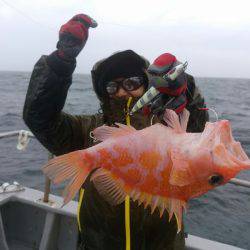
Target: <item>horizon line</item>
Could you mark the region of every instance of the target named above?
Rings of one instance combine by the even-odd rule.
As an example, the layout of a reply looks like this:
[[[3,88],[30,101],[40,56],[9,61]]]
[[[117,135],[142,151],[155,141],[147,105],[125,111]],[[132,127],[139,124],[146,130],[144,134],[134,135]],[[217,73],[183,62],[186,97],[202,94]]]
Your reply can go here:
[[[195,78],[216,78],[233,79],[243,79],[250,80],[250,77],[244,77],[228,76],[194,76],[192,73],[191,75]],[[1,70],[0,68],[0,72],[11,72],[15,73],[13,72],[20,73],[32,73],[32,71],[20,70]],[[75,75],[73,74],[78,75],[87,75],[91,76],[91,73],[87,73],[83,72],[83,73],[76,72],[72,74]]]

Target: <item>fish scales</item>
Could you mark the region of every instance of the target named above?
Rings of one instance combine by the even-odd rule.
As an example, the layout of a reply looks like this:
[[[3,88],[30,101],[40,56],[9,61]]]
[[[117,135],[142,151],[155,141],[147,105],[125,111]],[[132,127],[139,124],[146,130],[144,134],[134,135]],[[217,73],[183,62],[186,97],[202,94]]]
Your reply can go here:
[[[136,136],[133,134],[117,138],[116,140],[105,142],[96,148],[95,154],[99,154],[99,162],[97,165],[111,171],[116,176],[126,181],[132,188],[134,187],[144,192],[148,192],[149,193],[153,191],[154,194],[160,194],[161,187],[163,187],[161,183],[166,183],[165,189],[167,193],[167,185],[168,181],[166,177],[169,177],[171,166],[169,157],[167,153],[171,143],[166,144],[169,139],[169,135],[162,136],[162,132],[166,129],[161,127],[163,125],[155,125],[155,127],[148,128],[144,131],[141,131],[142,135]],[[107,165],[107,156],[109,156],[109,160]]]

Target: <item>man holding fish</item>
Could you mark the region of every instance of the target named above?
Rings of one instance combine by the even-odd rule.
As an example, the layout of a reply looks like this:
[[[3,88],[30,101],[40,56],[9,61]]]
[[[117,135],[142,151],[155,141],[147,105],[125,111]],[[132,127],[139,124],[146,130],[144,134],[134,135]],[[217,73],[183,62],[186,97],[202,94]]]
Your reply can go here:
[[[67,202],[82,185],[80,192],[78,218],[79,230],[79,240],[78,249],[130,249],[134,250],[155,249],[184,249],[184,233],[181,226],[181,216],[184,203],[173,203],[171,211],[167,209],[166,200],[160,199],[154,202],[152,196],[144,199],[138,192],[131,189],[124,190],[120,189],[122,185],[120,180],[113,184],[110,175],[106,172],[110,164],[121,166],[131,160],[132,169],[127,169],[131,174],[132,182],[136,179],[136,167],[140,165],[149,168],[164,159],[157,151],[149,155],[142,155],[136,159],[117,146],[115,154],[122,154],[118,161],[114,159],[111,153],[104,148],[99,148],[95,160],[100,160],[95,163],[90,146],[96,145],[94,137],[107,143],[118,141],[132,145],[134,129],[143,129],[163,119],[174,130],[168,130],[168,137],[174,136],[179,138],[179,133],[184,134],[185,130],[192,132],[202,132],[209,115],[204,107],[204,100],[194,82],[193,77],[184,73],[177,78],[169,85],[164,86],[163,76],[179,63],[173,55],[167,53],[159,56],[150,67],[148,61],[131,50],[122,51],[114,54],[96,63],[91,71],[94,90],[100,102],[102,112],[94,115],[72,115],[62,112],[68,90],[72,82],[72,77],[76,64],[76,58],[83,48],[88,38],[89,28],[95,28],[98,24],[87,15],[80,14],[75,16],[61,27],[56,51],[48,56],[42,56],[36,64],[32,73],[26,98],[23,114],[25,122],[40,142],[51,152],[57,156],[77,150],[90,149],[89,153],[84,156],[85,162],[92,162],[94,166],[89,166],[84,173],[81,180],[73,175],[82,170],[64,164],[61,169],[53,171],[54,162],[44,170],[56,183],[73,176],[72,185],[65,193]],[[151,86],[155,87],[162,95],[154,101],[150,107],[130,115],[131,108],[147,90]],[[110,130],[106,127],[97,128],[105,124],[113,127],[117,122],[122,132]],[[117,191],[117,196],[111,198],[105,184]],[[173,150],[172,154],[176,161],[182,161],[185,166],[183,159],[175,159],[179,155]],[[150,136],[146,139],[149,143],[151,138],[157,137],[153,132],[149,132]],[[174,114],[180,114],[181,123],[179,126]],[[146,189],[156,187],[150,179]],[[160,133],[164,132],[165,126],[157,124]],[[188,198],[180,195],[180,187],[176,193],[176,198]],[[175,110],[173,113],[164,114],[165,108]],[[114,138],[106,138],[105,132],[114,134]],[[178,182],[178,176],[173,175],[172,183]],[[152,201],[155,211],[151,214]],[[122,127],[124,123],[133,127]],[[98,167],[107,168],[100,172]],[[190,113],[189,121],[187,113],[185,107]],[[123,134],[124,142],[119,135]],[[186,180],[181,180],[183,185]],[[128,193],[133,200],[128,198]],[[143,206],[138,204],[137,199]]]

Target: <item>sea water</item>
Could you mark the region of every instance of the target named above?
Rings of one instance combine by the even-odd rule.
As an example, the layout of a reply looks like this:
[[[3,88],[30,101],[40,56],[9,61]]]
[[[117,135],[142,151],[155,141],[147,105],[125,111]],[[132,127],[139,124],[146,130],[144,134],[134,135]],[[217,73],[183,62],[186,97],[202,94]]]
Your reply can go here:
[[[188,212],[185,217],[185,229],[188,233],[209,239],[214,240],[244,248],[250,249],[250,189],[243,187],[228,184],[209,192],[201,197],[193,200],[189,204]],[[249,157],[250,155],[250,79],[210,78],[196,78],[196,82],[206,99],[207,106],[216,110],[220,119],[227,119],[231,122],[234,138],[242,143],[242,145]],[[48,153],[40,144],[36,139],[32,139],[25,151],[19,151],[16,149],[17,137],[13,138],[0,139],[0,182],[12,182],[16,179],[20,184],[43,191],[45,178],[41,171],[41,166],[47,161]],[[27,129],[22,119],[22,111],[30,76],[30,73],[18,72],[0,72],[0,133],[14,130]],[[99,106],[98,101],[92,88],[91,79],[90,75],[75,75],[69,92],[64,110],[72,114],[92,114],[98,111]],[[236,177],[250,181],[250,171],[244,171]],[[57,194],[61,193],[62,186],[56,187],[52,186],[52,191]],[[214,114],[210,112],[210,120],[214,121],[216,118]]]

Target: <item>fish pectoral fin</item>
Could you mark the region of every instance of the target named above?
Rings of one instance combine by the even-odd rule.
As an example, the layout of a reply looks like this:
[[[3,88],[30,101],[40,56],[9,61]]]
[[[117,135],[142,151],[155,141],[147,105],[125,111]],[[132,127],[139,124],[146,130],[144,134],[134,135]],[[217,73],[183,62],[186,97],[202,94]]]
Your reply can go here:
[[[179,187],[185,186],[193,182],[194,179],[192,174],[190,172],[190,168],[188,163],[187,160],[181,158],[179,152],[175,150],[172,150],[170,154],[171,155],[171,159],[173,164],[172,169],[170,173],[169,183],[172,185],[177,186],[181,186]]]
[[[121,136],[137,131],[136,130],[134,127],[118,123],[115,124],[119,127],[113,127],[104,125],[99,127],[94,130],[93,129],[93,134],[96,139],[102,141],[103,141],[112,137]]]
[[[121,203],[125,200],[126,194],[124,190],[123,189],[123,183],[121,179],[115,177],[108,171],[104,169],[100,168],[99,167],[92,175],[90,180],[93,181],[94,184],[97,190],[102,197],[108,202],[112,205],[117,205]]]
[[[180,120],[179,118],[175,111],[168,109],[166,109],[164,115],[163,114],[163,119],[167,124],[170,128],[172,128],[175,132],[180,133],[186,132],[187,125],[189,117],[189,113],[187,110],[183,111],[181,115],[180,116]]]

